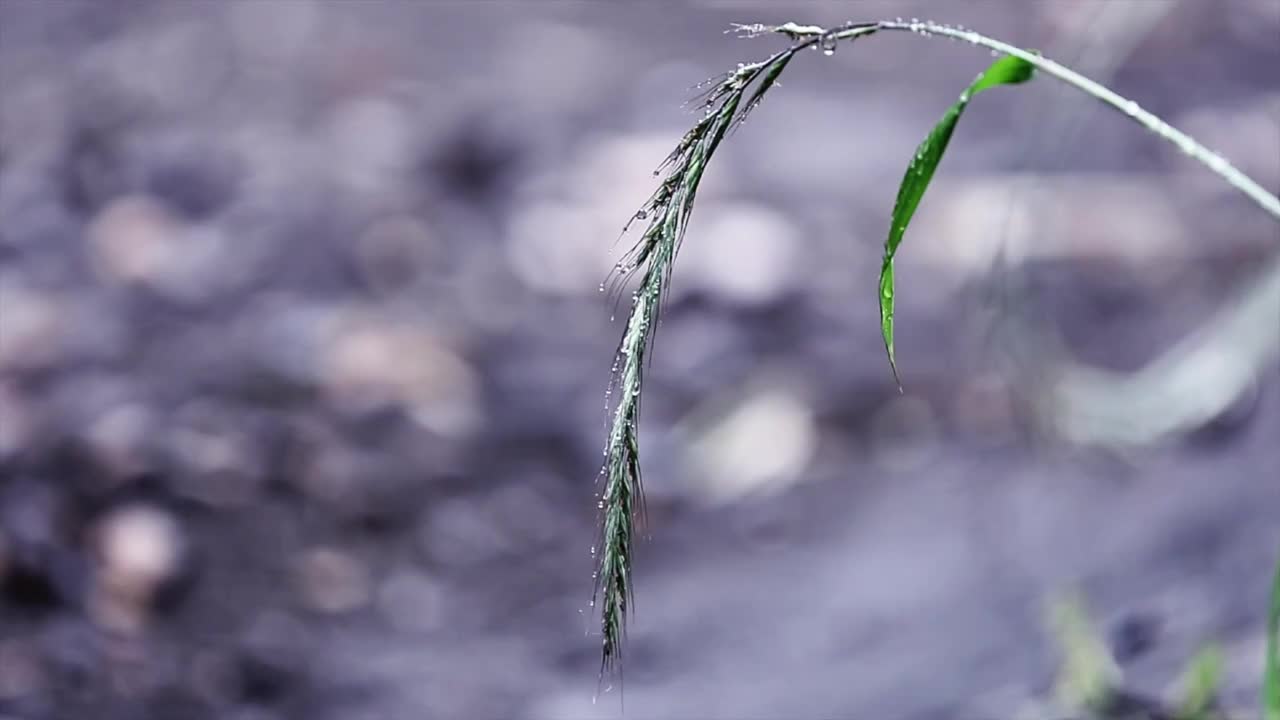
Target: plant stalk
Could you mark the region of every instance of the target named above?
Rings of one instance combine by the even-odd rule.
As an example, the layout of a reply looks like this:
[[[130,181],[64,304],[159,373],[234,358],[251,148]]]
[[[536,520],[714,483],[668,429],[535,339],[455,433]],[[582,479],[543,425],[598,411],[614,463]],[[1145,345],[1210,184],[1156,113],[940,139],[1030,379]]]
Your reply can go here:
[[[834,41],[854,38],[880,31],[905,31],[926,37],[936,35],[964,41],[1021,59],[1048,74],[1115,108],[1156,135],[1178,147],[1184,154],[1202,164],[1249,198],[1276,219],[1280,221],[1280,198],[1269,192],[1218,154],[1210,150],[1186,134],[1144,109],[1137,103],[1086,77],[1050,59],[968,29],[958,28],[927,21],[908,21],[895,20],[870,23],[854,23],[830,30],[814,26],[801,26],[791,23],[770,29],[795,39],[810,38],[803,44],[808,45],[827,39]]]

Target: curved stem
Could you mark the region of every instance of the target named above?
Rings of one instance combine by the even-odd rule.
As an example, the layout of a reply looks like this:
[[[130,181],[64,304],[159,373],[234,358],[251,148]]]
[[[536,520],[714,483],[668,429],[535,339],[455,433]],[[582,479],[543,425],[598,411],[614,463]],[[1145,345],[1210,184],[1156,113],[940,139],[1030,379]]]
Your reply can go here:
[[[880,31],[906,31],[926,37],[936,35],[964,41],[1019,58],[1050,75],[1113,107],[1161,138],[1177,146],[1183,153],[1202,164],[1252,200],[1276,219],[1280,221],[1280,200],[1222,157],[1155,115],[1141,108],[1139,104],[1080,74],[1052,60],[974,31],[925,21],[907,21],[895,20],[872,23],[854,23],[829,30],[814,26],[800,26],[792,23],[767,29],[802,41],[806,46],[827,38],[834,40],[850,39]]]

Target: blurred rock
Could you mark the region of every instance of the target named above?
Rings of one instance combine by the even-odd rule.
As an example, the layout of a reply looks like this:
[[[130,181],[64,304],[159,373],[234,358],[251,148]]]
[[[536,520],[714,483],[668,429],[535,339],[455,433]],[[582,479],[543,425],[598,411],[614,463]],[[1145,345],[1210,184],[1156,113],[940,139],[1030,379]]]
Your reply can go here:
[[[24,402],[17,388],[11,383],[0,380],[0,463],[11,457],[20,449],[26,445],[34,429],[36,411]]]
[[[181,264],[180,245],[182,225],[164,206],[147,196],[128,196],[112,202],[97,215],[87,232],[96,268],[103,279],[109,282],[129,283],[134,282],[156,283],[168,276]]]
[[[168,207],[188,221],[204,221],[234,201],[241,173],[240,162],[220,147],[196,139],[166,143],[155,149],[146,169],[144,185],[148,194],[164,202]]]
[[[714,502],[729,502],[759,492],[779,492],[798,479],[812,456],[816,441],[816,432],[810,407],[797,393],[784,387],[761,386],[749,389],[731,407],[719,410],[703,409],[709,416],[704,419],[692,421],[691,438],[686,449],[690,476],[702,479],[701,492]]]
[[[269,610],[256,616],[239,641],[237,656],[239,695],[244,701],[260,704],[279,703],[303,688],[312,670],[314,659],[311,654],[313,643],[305,627],[296,617],[276,611]]]
[[[402,632],[426,632],[438,628],[446,617],[442,603],[445,594],[439,583],[421,572],[406,569],[395,572],[382,583],[377,594],[377,606],[384,619],[396,630]]]
[[[105,471],[117,481],[138,475],[149,469],[151,442],[156,428],[153,413],[145,406],[137,403],[129,404],[125,403],[111,408],[90,425],[86,438],[90,450]]]
[[[675,273],[676,281],[684,288],[702,288],[716,297],[735,304],[757,306],[778,300],[785,292],[795,289],[799,276],[799,263],[804,242],[791,222],[780,214],[760,205],[724,204],[701,209],[709,217],[701,222],[697,241],[686,244]]]
[[[401,407],[415,420],[431,431],[447,437],[463,437],[474,431],[480,420],[478,385],[472,368],[440,340],[406,324],[369,318],[354,318],[336,331],[325,349],[323,383],[338,407],[352,414],[371,412],[388,405]]]
[[[22,640],[13,637],[0,641],[0,701],[10,700],[32,695],[40,689],[46,680],[43,670],[38,661],[35,647]]]
[[[428,556],[446,566],[472,566],[496,560],[509,553],[513,548],[511,541],[500,522],[480,504],[468,499],[453,499],[439,502],[432,508],[421,529],[418,538],[421,547]]]
[[[334,168],[353,190],[363,192],[385,191],[396,177],[412,165],[410,119],[402,107],[388,99],[369,97],[349,99],[334,110],[328,120],[326,144],[334,156]]]
[[[3,598],[9,605],[26,611],[47,612],[78,602],[84,582],[84,569],[73,538],[77,528],[72,520],[67,496],[49,483],[29,478],[12,479],[0,486],[0,536],[5,538],[5,574],[0,577],[0,588]]]
[[[381,218],[371,225],[358,239],[356,251],[362,275],[370,288],[379,293],[392,293],[408,290],[430,273],[438,273],[439,254],[435,238],[424,222],[412,216],[394,215]]]
[[[128,634],[138,633],[146,624],[158,593],[168,584],[174,582],[183,570],[183,563],[188,552],[187,540],[179,523],[171,514],[158,507],[140,504],[127,504],[112,510],[98,522],[95,534],[98,563],[89,609],[97,622],[110,630]]]
[[[3,321],[0,325],[0,373],[43,368],[60,358],[68,329],[61,321],[67,310],[67,303],[61,296],[26,286],[14,273],[0,273],[0,306],[3,310]]]
[[[295,571],[295,582],[302,601],[308,608],[324,613],[345,613],[361,608],[369,602],[371,593],[371,579],[369,569],[361,559],[351,553],[334,548],[317,548],[306,551],[299,559]]]

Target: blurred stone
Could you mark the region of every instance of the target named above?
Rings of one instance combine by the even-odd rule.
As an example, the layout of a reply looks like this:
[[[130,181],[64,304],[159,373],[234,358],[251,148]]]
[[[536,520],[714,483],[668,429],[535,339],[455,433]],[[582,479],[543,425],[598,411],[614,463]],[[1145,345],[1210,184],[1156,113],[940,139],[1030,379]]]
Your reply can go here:
[[[0,701],[7,701],[32,695],[42,689],[46,681],[44,672],[38,661],[35,647],[26,641],[15,638],[0,640]]]
[[[610,272],[637,239],[645,221],[632,222],[632,233],[620,238],[621,231],[654,189],[653,169],[670,150],[668,139],[653,135],[613,135],[583,143],[576,151],[568,173],[541,178],[543,187],[531,182],[528,192],[538,198],[515,210],[507,231],[507,258],[513,272],[528,288],[556,295],[589,295],[610,279]],[[714,191],[699,196],[714,196]]]
[[[26,445],[32,433],[35,420],[32,416],[36,409],[26,404],[12,383],[0,379],[0,462],[4,461]]]
[[[60,355],[69,328],[63,323],[68,304],[59,296],[29,287],[12,273],[0,274],[0,307],[3,313],[3,320],[0,324],[0,372],[44,367],[62,359]]]
[[[1126,615],[1110,627],[1107,636],[1109,646],[1116,661],[1122,664],[1132,662],[1149,652],[1157,642],[1164,622],[1162,617],[1153,613],[1131,613]]]
[[[239,50],[246,56],[241,62],[253,64],[264,62],[283,62],[294,61],[319,28],[321,18],[314,3],[306,0],[300,0],[295,2],[275,3],[235,3],[226,5],[228,28]]]
[[[516,211],[507,234],[508,261],[513,272],[529,288],[548,293],[568,295],[586,295],[595,291],[606,278],[609,270],[608,246],[609,238],[615,237],[629,213],[619,216],[616,228],[606,230],[600,226],[594,213],[581,205],[562,202],[543,202]]]
[[[990,447],[1006,445],[1016,440],[1016,432],[1013,399],[1010,389],[1004,381],[994,375],[984,375],[964,382],[952,399],[952,421],[956,430],[982,446]]]
[[[117,480],[137,475],[147,469],[148,462],[147,453],[154,428],[154,419],[150,410],[143,405],[134,403],[115,406],[107,411],[90,425],[86,439],[91,450],[104,469]]]
[[[67,494],[53,483],[38,479],[16,478],[0,484],[0,532],[6,540],[7,572],[0,579],[4,599],[10,606],[44,612],[51,611],[78,597],[84,572],[69,537],[79,529],[71,522]]]
[[[234,69],[228,50],[225,33],[212,31],[208,24],[197,18],[152,24],[148,32],[119,34],[108,42],[91,46],[86,52],[91,70],[103,84],[117,85],[129,93],[139,105],[148,104],[175,112],[203,106],[215,100],[224,89]]]
[[[112,202],[97,215],[87,230],[88,240],[96,269],[105,280],[123,283],[153,281],[171,270],[179,261],[177,243],[183,228],[163,205],[148,196],[126,196]]]
[[[187,540],[176,519],[166,511],[148,504],[134,503],[111,510],[98,524],[95,535],[99,563],[90,602],[92,614],[97,622],[107,628],[124,633],[137,633],[148,620],[152,602],[163,586],[175,580],[182,569],[182,563],[187,550]]]
[[[172,417],[167,435],[168,447],[174,462],[183,470],[175,483],[182,494],[213,506],[232,507],[245,504],[253,499],[263,478],[265,467],[258,443],[246,418],[237,416],[237,412],[217,402],[201,399],[185,402]]]
[[[473,432],[479,423],[478,383],[473,371],[466,361],[439,340],[426,333],[398,323],[356,319],[339,330],[325,349],[323,376],[325,385],[339,408],[352,413],[371,412],[388,405],[403,407],[414,420],[433,432],[448,437],[459,437]]]
[[[379,293],[392,293],[405,290],[425,279],[424,274],[428,272],[439,273],[441,269],[432,267],[428,260],[435,247],[435,239],[423,222],[414,217],[406,215],[396,215],[378,219],[357,240],[356,252],[362,275],[370,287]]]
[[[527,548],[551,541],[563,530],[562,521],[556,508],[552,507],[548,499],[535,488],[546,487],[537,483],[541,476],[522,476],[520,480],[510,483],[495,491],[486,503],[495,513],[495,520],[510,534],[519,538]]]
[[[458,498],[440,502],[432,508],[420,532],[419,539],[422,548],[429,556],[446,565],[455,566],[469,566],[491,561],[512,551],[511,540],[497,519],[482,509],[476,499]]]
[[[206,649],[197,651],[191,659],[185,681],[199,697],[208,703],[217,706],[223,706],[239,699],[240,686],[239,669],[232,654],[216,650]]]
[[[691,420],[691,438],[686,451],[692,474],[703,482],[701,491],[712,501],[729,502],[758,492],[779,492],[797,480],[808,464],[816,446],[816,430],[811,408],[798,394],[783,387],[762,386],[748,390],[729,408],[714,411],[702,409],[709,417]]]
[[[265,704],[283,701],[303,685],[310,671],[313,643],[307,627],[294,616],[270,609],[256,616],[240,640],[237,655],[238,679],[238,695],[244,701],[257,704]]]
[[[307,607],[325,613],[345,613],[361,608],[369,602],[371,591],[371,581],[369,570],[362,560],[350,553],[334,548],[317,548],[305,552],[299,559],[295,570],[297,589]]]
[[[422,163],[422,168],[431,178],[436,180],[442,191],[486,209],[505,202],[512,181],[521,159],[522,144],[515,139],[522,128],[511,123],[511,118],[501,115],[479,114],[473,117],[464,118],[456,129],[443,133],[437,145]],[[497,126],[497,121],[512,125],[504,129]]]
[[[183,222],[168,210],[166,206],[150,196],[125,196],[113,201],[96,216],[87,231],[94,268],[102,279],[110,283],[128,286],[140,285],[161,293],[171,299],[186,302],[205,302],[216,293],[233,288],[243,280],[246,272],[239,254],[232,253],[228,238],[218,226],[209,224],[190,225]]]
[[[1170,196],[1155,178],[1136,176],[1055,175],[1007,175],[971,176],[961,183],[943,184],[931,189],[929,202],[923,204],[914,226],[912,252],[902,255],[901,262],[926,265],[946,273],[943,277],[966,278],[991,266],[1001,252],[1012,261],[1039,260],[1055,258],[1121,260],[1148,271],[1152,257],[1168,260],[1187,256],[1194,246]],[[953,296],[951,283],[940,283],[929,295],[935,304]],[[926,286],[915,292],[930,291]],[[1034,196],[1026,190],[1035,187]]]
[[[336,108],[329,117],[326,141],[333,154],[333,167],[354,190],[372,192],[386,189],[398,173],[402,172],[412,164],[410,119],[404,109],[390,100],[378,97],[365,97],[348,100]]]
[[[240,171],[238,160],[220,147],[206,141],[183,138],[177,141],[166,142],[154,151],[146,170],[145,186],[148,193],[164,202],[171,209],[191,221],[206,220],[231,203],[236,194]]]
[[[751,306],[770,303],[794,287],[798,279],[798,255],[803,244],[793,224],[780,214],[763,206],[736,203],[719,205],[704,209],[709,218],[700,223],[697,242],[690,242],[682,250],[681,262],[677,265],[676,278],[692,287],[699,287],[732,303]]]
[[[379,611],[391,626],[401,632],[425,632],[439,628],[444,617],[442,606],[444,591],[438,582],[419,572],[411,570],[398,570],[384,581],[378,591],[377,603]]]
[[[56,672],[60,678],[66,678],[74,682],[89,682],[99,669],[98,665],[103,659],[100,634],[89,621],[81,615],[58,617],[44,626],[40,640],[40,649],[51,670]]]

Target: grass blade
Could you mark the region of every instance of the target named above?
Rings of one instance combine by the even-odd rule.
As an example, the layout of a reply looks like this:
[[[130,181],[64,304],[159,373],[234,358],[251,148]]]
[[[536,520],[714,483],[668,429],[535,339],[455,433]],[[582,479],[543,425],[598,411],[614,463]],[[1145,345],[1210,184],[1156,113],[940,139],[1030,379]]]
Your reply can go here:
[[[1224,661],[1221,651],[1216,646],[1208,646],[1195,655],[1184,672],[1182,682],[1183,698],[1174,717],[1178,720],[1207,720],[1211,717],[1213,706],[1220,684]]]
[[[1121,669],[1093,625],[1082,600],[1072,595],[1054,599],[1049,608],[1050,625],[1062,656],[1062,663],[1056,683],[1055,693],[1060,701],[1067,705],[1094,710],[1105,708],[1122,679]]]
[[[1267,637],[1263,692],[1263,707],[1266,720],[1280,720],[1280,560],[1278,560],[1272,587],[1267,623]]]
[[[1034,69],[1030,62],[1011,56],[1004,56],[992,63],[961,95],[958,101],[951,106],[917,149],[900,185],[892,213],[891,225],[885,244],[885,249],[879,284],[879,298],[882,333],[895,381],[901,387],[894,350],[894,315],[895,295],[893,261],[908,226],[943,156],[960,117],[972,98],[984,90],[1001,85],[1023,83],[1032,77]]]

